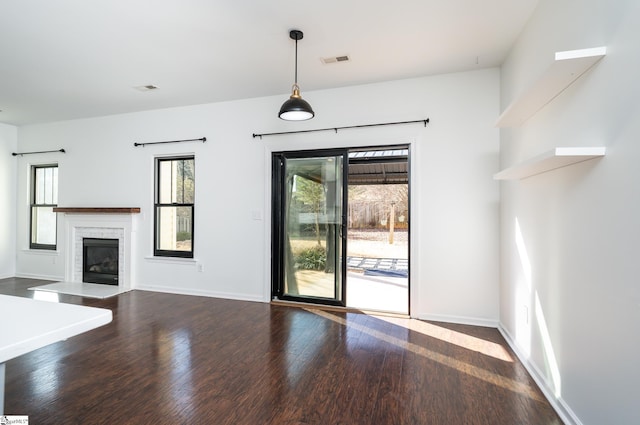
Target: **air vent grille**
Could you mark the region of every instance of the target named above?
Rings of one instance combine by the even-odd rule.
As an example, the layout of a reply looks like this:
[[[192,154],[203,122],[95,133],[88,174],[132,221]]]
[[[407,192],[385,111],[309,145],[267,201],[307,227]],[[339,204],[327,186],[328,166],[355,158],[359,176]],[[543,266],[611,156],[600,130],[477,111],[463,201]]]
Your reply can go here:
[[[133,87],[137,90],[145,92],[148,91],[157,90],[158,88],[157,86],[150,84],[149,85],[145,85]]]
[[[342,55],[340,56],[336,56],[332,57],[322,58],[322,62],[326,64],[329,64],[342,62],[346,62],[350,61],[350,57],[347,55]]]

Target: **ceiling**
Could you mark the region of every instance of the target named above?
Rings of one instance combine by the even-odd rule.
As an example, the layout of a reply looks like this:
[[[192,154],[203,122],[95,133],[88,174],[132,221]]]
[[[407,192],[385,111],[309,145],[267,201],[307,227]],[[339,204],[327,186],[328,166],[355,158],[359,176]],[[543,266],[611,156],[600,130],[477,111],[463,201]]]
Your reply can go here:
[[[383,148],[372,150],[350,150],[348,154],[348,185],[354,185],[408,184],[408,174],[408,148]],[[326,174],[335,169],[332,156],[324,158],[308,158],[288,159],[293,162],[287,167],[289,175],[297,175],[316,182],[321,183],[331,178]],[[333,180],[337,176],[333,172]]]
[[[281,94],[286,101],[293,81],[294,43],[287,34],[291,28],[304,31],[304,39],[299,42],[299,80],[303,97],[313,103],[305,93],[316,90],[499,66],[537,4],[537,0],[342,0],[307,1],[274,0],[2,0],[0,7],[0,123],[21,125]],[[350,61],[325,64],[321,58],[349,55]],[[143,92],[134,88],[153,84],[159,89]]]
[[[368,185],[391,184],[406,184],[409,182],[408,155],[408,149],[378,149],[376,150],[354,151],[349,151],[348,181],[349,185]]]

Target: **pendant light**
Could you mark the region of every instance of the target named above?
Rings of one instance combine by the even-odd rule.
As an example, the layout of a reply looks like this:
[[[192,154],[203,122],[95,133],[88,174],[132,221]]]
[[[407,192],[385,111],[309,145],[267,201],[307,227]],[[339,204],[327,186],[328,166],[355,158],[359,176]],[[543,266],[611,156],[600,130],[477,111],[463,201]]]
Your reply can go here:
[[[288,100],[284,102],[279,113],[279,118],[284,120],[295,121],[307,120],[313,118],[315,114],[308,102],[302,99],[300,93],[300,89],[297,83],[297,42],[303,38],[303,32],[298,30],[291,30],[289,35],[291,39],[295,40],[295,81],[292,87],[292,94]]]

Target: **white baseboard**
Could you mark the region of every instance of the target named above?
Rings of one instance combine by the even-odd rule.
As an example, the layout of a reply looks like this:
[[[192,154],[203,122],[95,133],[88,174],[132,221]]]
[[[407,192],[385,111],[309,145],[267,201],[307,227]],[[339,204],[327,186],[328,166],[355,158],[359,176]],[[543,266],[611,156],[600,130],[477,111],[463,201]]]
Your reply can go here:
[[[15,277],[22,278],[26,278],[42,280],[59,281],[65,281],[64,276],[41,275],[38,274],[24,273],[16,273]]]
[[[415,318],[420,320],[435,321],[449,323],[468,325],[478,326],[485,327],[497,328],[499,323],[497,320],[484,319],[460,316],[441,315],[431,314],[420,314],[414,317]]]
[[[552,389],[547,380],[536,365],[529,360],[518,346],[512,336],[500,322],[498,329],[504,338],[525,368],[532,377],[558,415],[559,415],[565,424],[570,425],[583,425],[579,418],[561,397],[557,398],[554,394]]]
[[[18,277],[14,274],[8,274],[6,275],[0,275],[0,279],[5,279],[9,278]]]
[[[264,301],[262,296],[257,296],[244,294],[220,292],[213,291],[193,290],[181,288],[166,287],[140,284],[133,285],[133,290],[141,290],[173,294],[184,295],[203,296],[217,298],[245,301],[259,302],[263,303]]]

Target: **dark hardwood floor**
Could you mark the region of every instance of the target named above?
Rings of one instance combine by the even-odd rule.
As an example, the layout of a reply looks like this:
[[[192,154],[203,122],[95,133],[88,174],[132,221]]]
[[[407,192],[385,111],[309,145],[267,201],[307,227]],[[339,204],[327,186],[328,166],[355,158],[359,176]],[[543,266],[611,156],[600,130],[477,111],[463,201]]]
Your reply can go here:
[[[496,329],[297,308],[212,298],[134,291],[104,300],[60,295],[60,301],[109,308],[115,315],[110,324],[6,362],[5,414],[28,415],[31,424],[324,424],[411,424],[530,424],[541,425],[562,423]],[[28,297],[34,294],[26,289],[41,282],[28,279],[11,278],[0,280],[0,293]],[[2,317],[2,326],[9,326],[20,317]]]

